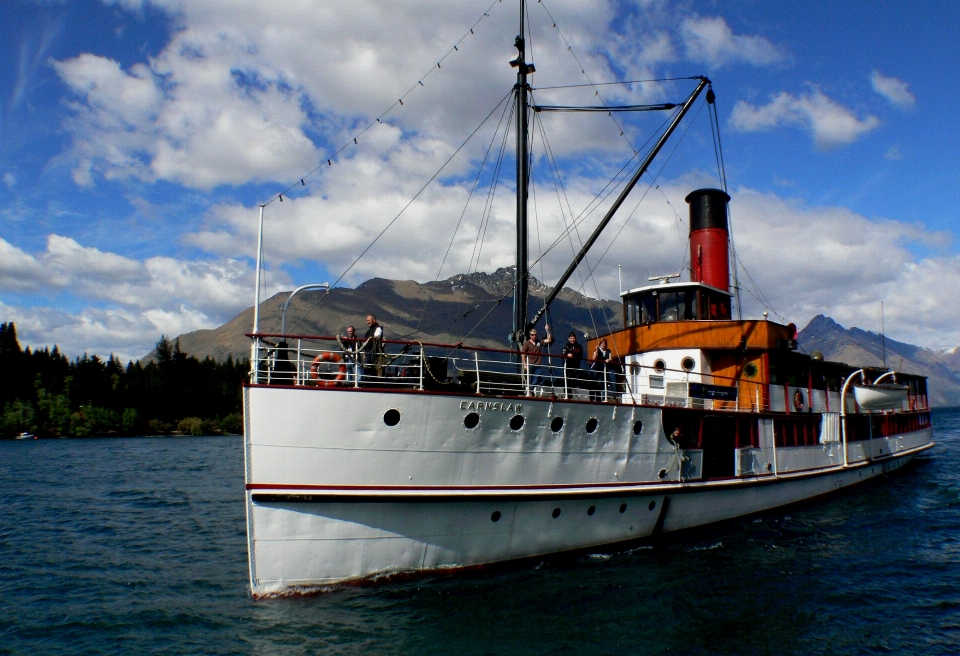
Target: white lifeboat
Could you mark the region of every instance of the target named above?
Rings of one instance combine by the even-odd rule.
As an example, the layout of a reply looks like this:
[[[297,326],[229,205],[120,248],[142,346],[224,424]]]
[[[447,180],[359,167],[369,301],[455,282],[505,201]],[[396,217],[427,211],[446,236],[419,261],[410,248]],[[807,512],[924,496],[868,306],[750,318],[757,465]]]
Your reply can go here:
[[[893,383],[879,383],[881,384],[859,385],[854,386],[854,393],[857,404],[863,409],[868,410],[899,409],[907,397],[909,386]]]

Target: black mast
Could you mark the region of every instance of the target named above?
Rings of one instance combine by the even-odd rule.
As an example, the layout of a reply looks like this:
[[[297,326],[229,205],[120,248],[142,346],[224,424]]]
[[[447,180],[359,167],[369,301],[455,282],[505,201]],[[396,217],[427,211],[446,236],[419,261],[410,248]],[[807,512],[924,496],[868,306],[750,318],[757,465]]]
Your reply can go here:
[[[533,64],[527,63],[525,59],[525,0],[521,0],[520,23],[520,34],[516,37],[515,46],[518,50],[518,57],[509,64],[517,69],[517,82],[515,86],[517,125],[516,169],[517,205],[516,211],[517,231],[516,267],[515,272],[513,322],[510,341],[521,345],[525,338],[528,291],[528,263],[527,212],[529,173],[528,168],[528,93],[530,89],[527,80],[527,75],[535,71]]]

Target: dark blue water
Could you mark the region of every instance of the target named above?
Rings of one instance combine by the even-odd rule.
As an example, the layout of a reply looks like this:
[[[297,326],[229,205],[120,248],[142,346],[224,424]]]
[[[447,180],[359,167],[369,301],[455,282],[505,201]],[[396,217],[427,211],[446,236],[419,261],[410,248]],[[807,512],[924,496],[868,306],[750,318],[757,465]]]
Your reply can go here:
[[[911,468],[822,501],[689,534],[631,552],[564,559],[500,570],[340,590],[318,596],[254,601],[248,596],[240,437],[0,441],[0,653],[21,654],[515,654],[960,654],[960,411],[939,411],[933,416],[938,447]]]

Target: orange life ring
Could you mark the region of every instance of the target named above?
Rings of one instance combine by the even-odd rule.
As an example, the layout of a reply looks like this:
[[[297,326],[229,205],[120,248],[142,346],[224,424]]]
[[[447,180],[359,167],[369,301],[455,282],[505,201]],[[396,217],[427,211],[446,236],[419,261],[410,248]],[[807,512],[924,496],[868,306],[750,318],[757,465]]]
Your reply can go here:
[[[794,395],[793,401],[794,409],[798,412],[802,410],[805,404],[805,400],[802,391],[798,389]]]
[[[309,370],[309,376],[312,382],[317,385],[323,387],[328,387],[335,386],[346,378],[347,366],[343,363],[343,359],[339,354],[330,352],[322,352],[313,360]],[[338,373],[335,378],[329,379],[320,377],[319,369],[322,362],[327,362],[339,364]]]

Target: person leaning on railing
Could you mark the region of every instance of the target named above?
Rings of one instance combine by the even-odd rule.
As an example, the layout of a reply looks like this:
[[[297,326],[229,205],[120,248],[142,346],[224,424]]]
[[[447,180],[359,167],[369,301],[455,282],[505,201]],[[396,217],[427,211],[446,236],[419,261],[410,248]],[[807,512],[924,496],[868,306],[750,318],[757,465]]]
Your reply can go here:
[[[590,369],[601,390],[608,392],[616,392],[616,366],[613,361],[613,355],[607,344],[606,338],[600,340],[597,347],[592,355]]]

